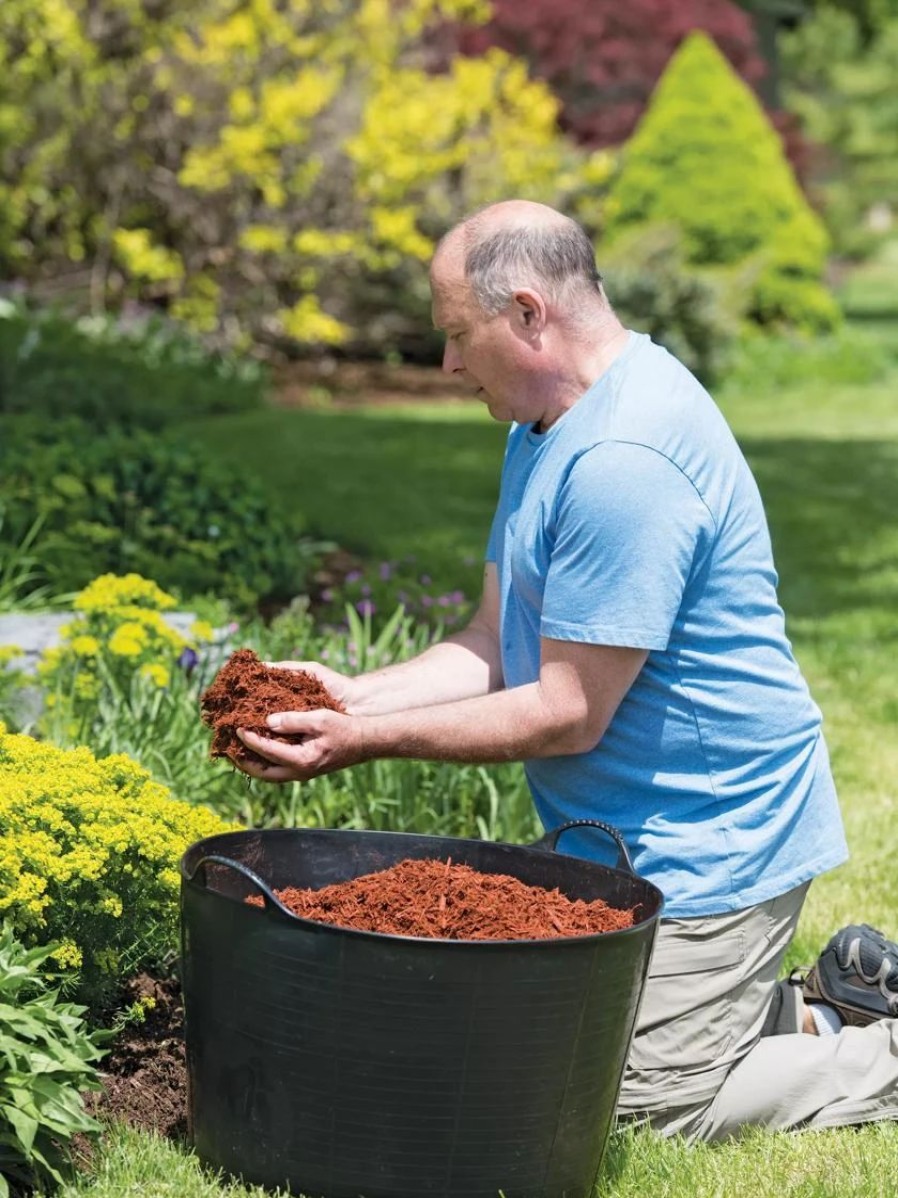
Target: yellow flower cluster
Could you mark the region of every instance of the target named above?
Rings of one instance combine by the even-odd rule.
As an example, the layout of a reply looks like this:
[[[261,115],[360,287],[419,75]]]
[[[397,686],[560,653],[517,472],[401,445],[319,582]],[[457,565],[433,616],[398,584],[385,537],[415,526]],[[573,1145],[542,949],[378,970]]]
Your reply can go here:
[[[208,809],[190,806],[176,799],[135,762],[123,754],[97,760],[87,748],[63,750],[24,735],[9,734],[0,723],[0,917],[10,920],[18,935],[30,943],[61,942],[55,958],[60,968],[80,970],[85,982],[113,981],[122,960],[135,967],[135,953],[160,951],[175,944],[178,883],[177,864],[184,850],[194,841],[232,828]]]
[[[213,639],[213,628],[204,621],[196,621],[190,630],[191,640],[186,639],[167,622],[163,613],[175,607],[178,601],[152,581],[134,573],[123,576],[108,574],[98,577],[76,596],[74,606],[79,615],[61,630],[62,645],[45,651],[37,669],[41,680],[52,691],[47,697],[49,707],[57,706],[60,695],[77,707],[79,701],[91,702],[97,698],[101,689],[100,679],[111,672],[120,684],[127,684],[135,674],[161,688],[170,685],[174,663],[183,649]]]
[[[152,581],[134,573],[121,576],[109,573],[97,577],[76,596],[74,603],[75,609],[83,613],[117,611],[123,608],[139,607],[163,611],[177,607],[177,600]]]

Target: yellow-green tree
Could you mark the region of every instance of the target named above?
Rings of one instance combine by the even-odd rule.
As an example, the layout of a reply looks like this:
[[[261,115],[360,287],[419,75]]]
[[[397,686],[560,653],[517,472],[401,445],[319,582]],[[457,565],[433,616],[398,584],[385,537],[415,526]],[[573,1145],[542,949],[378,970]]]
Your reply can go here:
[[[0,255],[20,273],[85,260],[97,306],[125,290],[157,301],[201,330],[245,338],[324,344],[360,340],[391,345],[426,307],[426,264],[436,239],[464,210],[511,194],[571,203],[601,186],[610,171],[607,156],[583,156],[557,133],[557,100],[515,59],[496,49],[479,59],[455,58],[440,72],[430,62],[428,34],[446,22],[487,18],[484,0],[140,0],[4,0],[0,25],[0,63],[9,69],[0,89],[0,197],[8,200],[6,230],[0,225]]]
[[[689,266],[728,270],[737,277],[747,313],[762,323],[786,322],[817,331],[831,327],[839,319],[835,303],[821,283],[829,241],[822,222],[804,198],[782,149],[782,144],[755,96],[705,34],[693,33],[672,58],[633,137],[626,146],[619,175],[613,183],[606,206],[606,231],[609,242],[651,227],[670,226],[679,231],[684,259]]]

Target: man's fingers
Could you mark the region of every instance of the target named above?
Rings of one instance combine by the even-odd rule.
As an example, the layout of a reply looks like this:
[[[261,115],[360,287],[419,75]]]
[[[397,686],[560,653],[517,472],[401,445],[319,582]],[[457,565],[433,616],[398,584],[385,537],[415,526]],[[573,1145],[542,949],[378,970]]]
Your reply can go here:
[[[278,766],[271,763],[261,763],[249,762],[242,758],[239,762],[235,762],[243,773],[256,779],[272,783],[298,781],[296,771],[282,766]]]
[[[266,722],[271,730],[290,735],[307,734],[316,730],[316,713],[308,712],[294,712],[288,711],[270,714]]]
[[[270,739],[244,729],[237,729],[237,735],[244,744],[259,756],[277,765],[294,766],[301,765],[301,746],[278,740]]]

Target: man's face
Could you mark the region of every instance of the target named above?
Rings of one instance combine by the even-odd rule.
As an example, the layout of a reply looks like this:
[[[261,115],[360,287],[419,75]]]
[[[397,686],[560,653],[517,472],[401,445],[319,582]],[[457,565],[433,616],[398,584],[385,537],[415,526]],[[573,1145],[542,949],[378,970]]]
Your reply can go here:
[[[444,331],[446,338],[442,367],[445,372],[458,377],[485,403],[494,419],[504,421],[516,419],[515,410],[522,395],[522,367],[523,347],[512,327],[509,313],[503,312],[493,317],[483,314],[472,294],[456,256],[441,255],[431,273],[434,326]]]

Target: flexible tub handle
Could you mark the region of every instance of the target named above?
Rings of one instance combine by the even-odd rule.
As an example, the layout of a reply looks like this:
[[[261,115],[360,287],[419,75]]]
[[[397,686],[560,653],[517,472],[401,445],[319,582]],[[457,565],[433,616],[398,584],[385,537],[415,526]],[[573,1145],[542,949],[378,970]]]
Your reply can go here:
[[[629,852],[620,832],[612,826],[599,820],[589,819],[578,819],[569,821],[549,831],[537,841],[532,843],[529,847],[547,851],[555,851],[558,839],[563,832],[578,827],[591,827],[601,830],[614,840],[618,850],[617,868],[624,870],[632,874],[636,874]]]
[[[281,902],[273,891],[263,879],[248,867],[239,862],[227,857],[216,854],[211,854],[201,857],[188,879],[192,883],[196,878],[202,886],[207,886],[205,866],[210,862],[230,868],[245,878],[261,893],[266,909],[276,911],[292,920],[296,919],[295,914]]]

